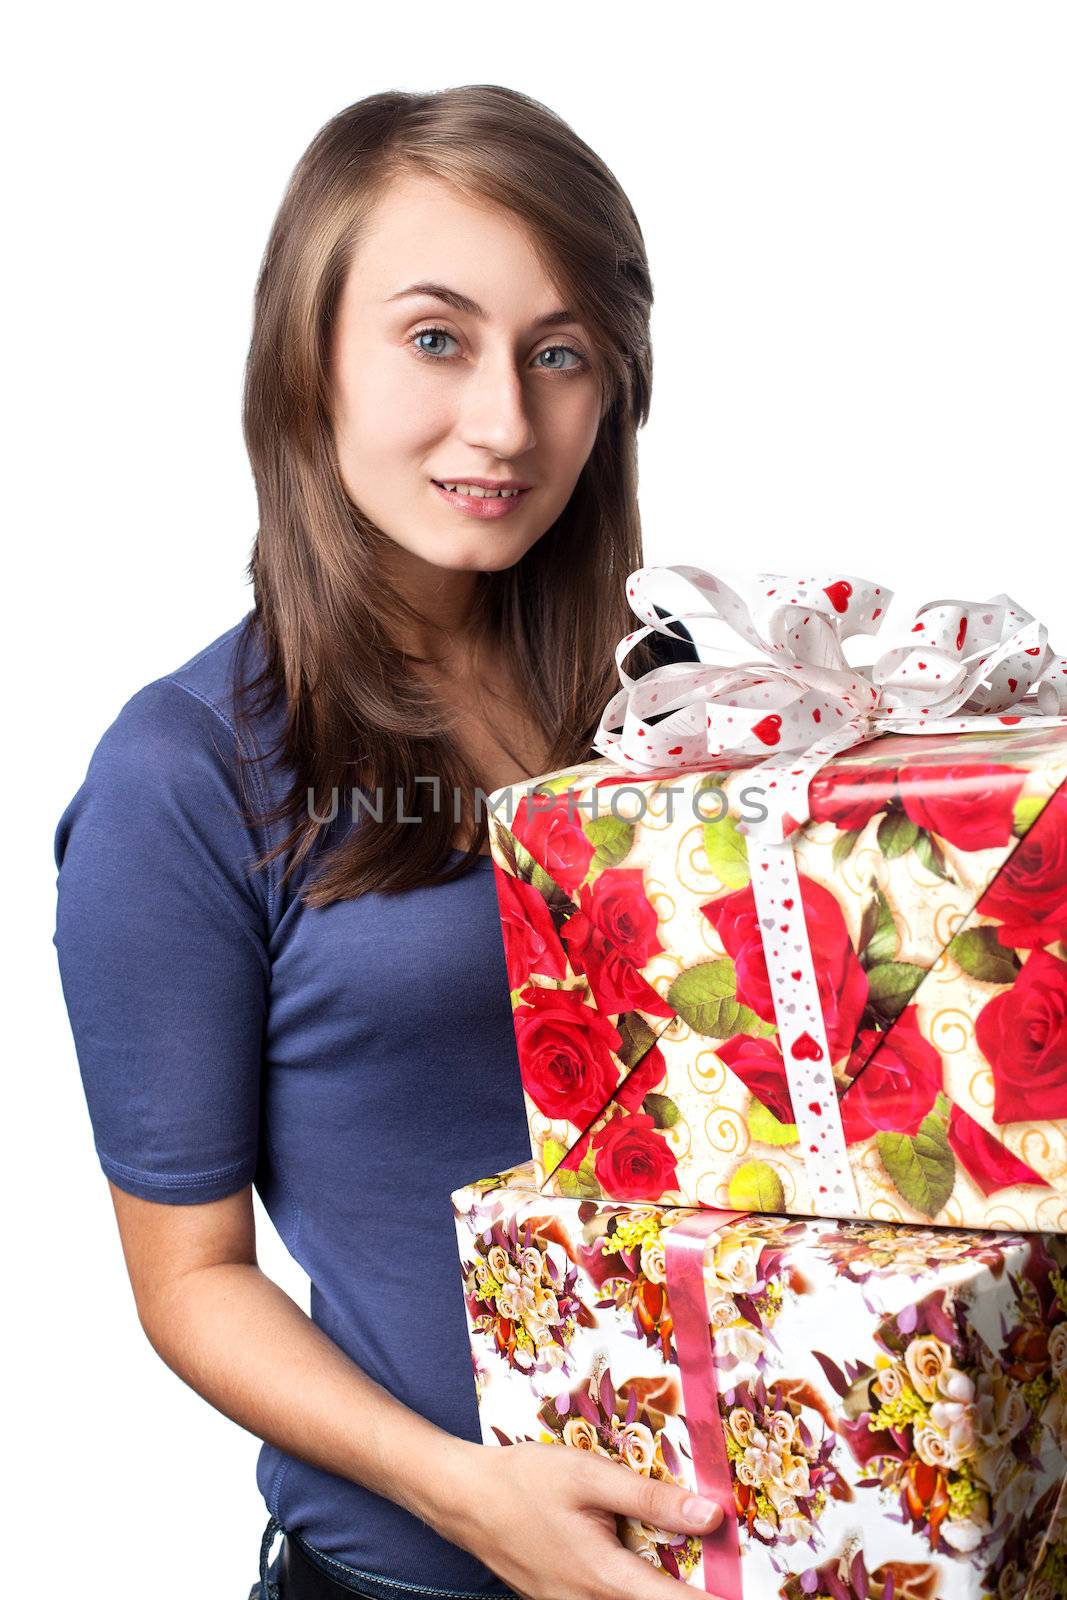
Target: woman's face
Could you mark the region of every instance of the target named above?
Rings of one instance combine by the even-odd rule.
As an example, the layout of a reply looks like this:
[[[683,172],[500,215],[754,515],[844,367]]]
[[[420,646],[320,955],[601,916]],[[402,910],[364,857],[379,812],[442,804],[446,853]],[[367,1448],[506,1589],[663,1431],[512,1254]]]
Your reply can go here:
[[[396,177],[375,208],[342,290],[333,344],[334,433],[346,493],[377,526],[406,551],[437,568],[474,572],[509,568],[548,530],[565,507],[596,438],[600,412],[599,368],[588,332],[573,319],[513,213],[469,199],[447,183],[424,175]],[[480,479],[512,481],[530,486],[513,499],[467,497],[435,487]]]

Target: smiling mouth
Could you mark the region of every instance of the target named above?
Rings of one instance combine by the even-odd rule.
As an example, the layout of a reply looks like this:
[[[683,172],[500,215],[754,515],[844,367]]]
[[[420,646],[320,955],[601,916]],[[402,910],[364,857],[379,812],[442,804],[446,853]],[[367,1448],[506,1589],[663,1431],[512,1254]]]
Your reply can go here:
[[[501,498],[506,499],[518,498],[529,490],[525,488],[507,489],[509,488],[489,489],[461,482],[454,483],[440,480],[431,480],[439,487],[450,493],[455,493],[472,498],[487,499]]]
[[[526,487],[502,493],[498,490],[484,490],[479,486],[467,484],[458,489],[443,481],[431,480],[432,485],[441,497],[442,502],[458,515],[488,523],[502,521],[518,509],[532,490]]]

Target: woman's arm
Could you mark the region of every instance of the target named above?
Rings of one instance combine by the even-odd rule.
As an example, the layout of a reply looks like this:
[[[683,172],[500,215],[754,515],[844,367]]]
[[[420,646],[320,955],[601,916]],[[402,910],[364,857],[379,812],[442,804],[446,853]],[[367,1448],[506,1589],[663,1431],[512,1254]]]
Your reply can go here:
[[[529,1600],[663,1600],[677,1582],[623,1548],[616,1536],[615,1515],[632,1514],[665,1530],[701,1534],[722,1519],[718,1508],[702,1518],[685,1490],[639,1477],[625,1466],[555,1445],[482,1446],[454,1437],[402,1404],[353,1363],[257,1265],[252,1187],[208,1204],[176,1205],[140,1199],[110,1184],[122,1245],[141,1324],[156,1352],[189,1386],[235,1422],[284,1451],[390,1498],[472,1553]]]

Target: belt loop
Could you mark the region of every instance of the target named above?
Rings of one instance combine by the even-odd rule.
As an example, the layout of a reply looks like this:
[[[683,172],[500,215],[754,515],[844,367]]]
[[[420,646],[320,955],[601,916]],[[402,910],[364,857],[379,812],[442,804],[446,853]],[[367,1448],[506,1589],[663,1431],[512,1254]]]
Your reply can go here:
[[[284,1534],[285,1530],[277,1519],[271,1514],[261,1542],[259,1569],[260,1589],[260,1600],[279,1600],[280,1591],[277,1586],[268,1579],[268,1569],[271,1547],[276,1534],[280,1531]]]

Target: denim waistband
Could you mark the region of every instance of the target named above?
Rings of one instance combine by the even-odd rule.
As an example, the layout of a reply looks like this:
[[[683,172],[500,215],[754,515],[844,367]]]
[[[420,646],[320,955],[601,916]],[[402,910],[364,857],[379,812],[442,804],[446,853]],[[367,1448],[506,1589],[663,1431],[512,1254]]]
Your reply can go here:
[[[276,1586],[267,1578],[271,1546],[278,1532],[298,1546],[307,1559],[327,1574],[376,1600],[403,1600],[404,1596],[424,1597],[428,1600],[520,1600],[513,1591],[505,1588],[474,1593],[426,1585],[404,1583],[353,1567],[318,1550],[297,1533],[286,1529],[275,1517],[271,1516],[261,1542],[259,1575],[263,1600],[279,1600]]]

